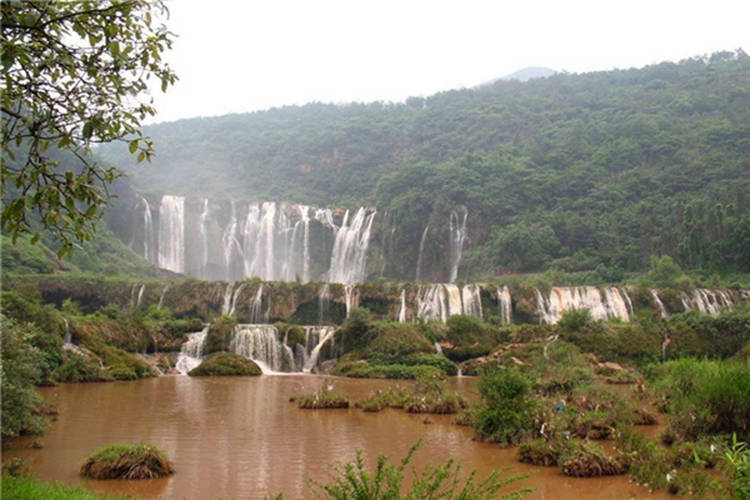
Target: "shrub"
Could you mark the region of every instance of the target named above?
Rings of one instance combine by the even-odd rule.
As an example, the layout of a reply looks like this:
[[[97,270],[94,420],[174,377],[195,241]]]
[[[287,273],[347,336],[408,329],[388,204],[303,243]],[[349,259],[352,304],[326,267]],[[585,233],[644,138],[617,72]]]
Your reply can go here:
[[[438,498],[448,500],[471,500],[520,498],[531,490],[527,489],[518,490],[504,495],[499,494],[500,489],[524,477],[519,475],[505,478],[501,477],[502,471],[495,471],[484,481],[477,481],[474,471],[467,476],[461,473],[461,467],[451,460],[437,466],[428,465],[421,473],[417,473],[416,468],[412,468],[411,486],[407,489],[402,486],[406,470],[417,448],[416,444],[397,465],[390,464],[386,456],[380,455],[373,470],[368,472],[361,450],[357,451],[355,461],[335,468],[331,476],[331,481],[325,484],[314,481],[309,483],[316,497],[346,500],[354,498],[364,500],[378,500],[421,499]],[[276,499],[281,499],[280,494]]]
[[[150,444],[141,443],[137,445],[115,445],[109,446],[90,456],[81,468],[81,475],[95,479],[151,479],[166,476],[174,473],[173,465],[162,451]]]
[[[680,434],[692,439],[709,434],[731,433],[735,432],[742,441],[750,438],[750,361],[741,362],[727,361],[700,361],[692,359],[682,359],[663,364],[656,369],[658,379],[655,384],[665,392],[669,402],[670,425]]]
[[[525,431],[528,431],[533,423],[532,410],[533,406],[530,396],[530,383],[524,376],[512,369],[497,367],[487,371],[479,380],[478,387],[482,402],[475,411],[474,418],[475,429],[481,438],[489,441],[512,444],[517,442]]]
[[[200,365],[190,371],[187,375],[194,376],[260,376],[262,372],[256,363],[251,360],[235,354],[223,352],[219,352],[210,355],[202,361]]]
[[[586,309],[570,309],[572,310],[565,311],[557,324],[558,327],[563,330],[569,332],[576,332],[581,331],[584,327],[590,323],[592,319],[590,310]]]
[[[733,435],[732,444],[732,448],[726,453],[726,457],[732,469],[731,487],[735,499],[745,499],[750,498],[750,449],[746,442],[738,442],[736,436],[737,435]]]
[[[53,378],[58,381],[63,382],[94,382],[112,380],[111,376],[102,370],[97,362],[82,355],[69,352],[65,354],[65,360],[53,373]]]
[[[35,327],[31,324],[22,325],[4,316],[0,316],[0,325],[2,344],[2,351],[0,369],[0,374],[2,394],[2,437],[8,437],[17,436],[24,433],[38,433],[43,430],[45,423],[44,417],[34,414],[34,409],[41,401],[41,397],[34,391],[34,384],[40,381],[41,374],[39,366],[43,359],[40,351],[29,343],[30,338],[35,332]]]

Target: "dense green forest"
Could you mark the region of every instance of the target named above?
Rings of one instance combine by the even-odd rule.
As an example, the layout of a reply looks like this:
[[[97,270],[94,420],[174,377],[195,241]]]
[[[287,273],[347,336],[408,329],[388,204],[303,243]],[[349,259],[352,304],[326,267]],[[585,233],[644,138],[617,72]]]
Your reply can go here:
[[[498,81],[485,87],[449,91],[399,104],[381,103],[339,105],[315,103],[251,113],[157,124],[146,128],[158,153],[152,165],[132,167],[126,153],[112,147],[101,150],[102,156],[124,167],[136,190],[147,193],[168,193],[224,199],[276,200],[327,206],[374,205],[391,215],[399,229],[395,248],[413,253],[428,221],[438,237],[448,231],[448,212],[460,204],[469,210],[469,244],[459,273],[466,278],[485,278],[497,273],[538,271],[553,268],[571,272],[599,268],[603,278],[621,280],[621,272],[644,270],[653,254],[669,254],[685,268],[703,268],[713,272],[750,271],[750,77],[750,57],[739,51],[634,69],[582,74],[559,74],[526,82]]]

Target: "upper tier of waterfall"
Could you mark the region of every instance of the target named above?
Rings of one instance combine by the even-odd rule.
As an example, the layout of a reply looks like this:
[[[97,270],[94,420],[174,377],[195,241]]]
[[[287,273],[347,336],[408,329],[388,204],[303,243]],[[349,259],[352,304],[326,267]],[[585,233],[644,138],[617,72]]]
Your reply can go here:
[[[236,281],[254,276],[266,281],[322,281],[334,283],[351,284],[362,282],[370,276],[385,273],[411,273],[416,265],[418,278],[426,276],[452,282],[456,280],[468,232],[468,209],[460,205],[449,214],[442,226],[429,231],[430,243],[427,242],[429,224],[421,233],[421,239],[414,241],[414,250],[393,249],[394,240],[404,244],[411,240],[396,237],[397,226],[392,214],[379,215],[374,207],[360,207],[350,210],[312,207],[307,205],[276,202],[261,202],[251,203],[165,195],[157,202],[149,203],[145,196],[137,196],[132,215],[133,230],[128,233],[128,240],[132,248],[160,268],[208,280]],[[415,260],[403,265],[398,259],[412,252]],[[444,256],[430,250],[433,244],[445,249]]]

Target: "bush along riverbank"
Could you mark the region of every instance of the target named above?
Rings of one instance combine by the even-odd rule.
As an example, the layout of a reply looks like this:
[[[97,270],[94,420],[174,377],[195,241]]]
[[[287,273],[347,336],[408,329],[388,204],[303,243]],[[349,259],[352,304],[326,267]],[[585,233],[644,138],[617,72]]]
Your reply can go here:
[[[695,494],[705,498],[741,498],[750,483],[750,452],[747,447],[750,412],[750,361],[737,359],[717,360],[698,360],[687,358],[626,369],[613,362],[604,362],[590,354],[584,355],[572,344],[554,338],[547,341],[514,346],[482,365],[478,386],[481,400],[457,418],[459,422],[473,426],[478,438],[506,445],[518,445],[519,461],[544,466],[558,466],[565,475],[584,477],[629,473],[638,483],[673,493]],[[647,437],[637,426],[662,421],[664,429],[658,442]],[[598,440],[608,440],[611,444],[604,448],[593,443]],[[628,379],[636,382],[628,384],[612,383]],[[613,376],[613,372],[627,375]]]

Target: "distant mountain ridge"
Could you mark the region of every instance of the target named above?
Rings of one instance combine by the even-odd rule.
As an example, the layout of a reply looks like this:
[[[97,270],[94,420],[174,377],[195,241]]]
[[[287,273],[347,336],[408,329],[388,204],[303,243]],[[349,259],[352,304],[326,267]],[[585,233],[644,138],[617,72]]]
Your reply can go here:
[[[539,78],[545,78],[557,74],[557,71],[547,67],[529,66],[530,67],[525,67],[507,75],[481,83],[474,88],[479,88],[491,85],[499,81],[509,81],[514,80],[524,82]]]

